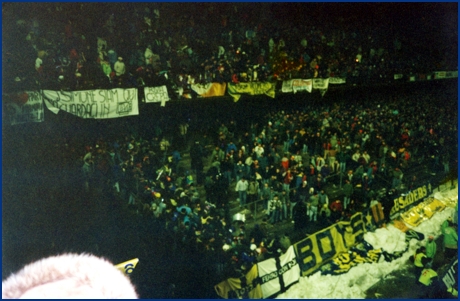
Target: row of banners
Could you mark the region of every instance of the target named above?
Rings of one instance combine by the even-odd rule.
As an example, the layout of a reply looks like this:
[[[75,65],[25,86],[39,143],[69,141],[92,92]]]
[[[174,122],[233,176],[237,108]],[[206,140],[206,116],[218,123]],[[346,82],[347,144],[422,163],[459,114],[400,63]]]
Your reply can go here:
[[[3,95],[4,111],[4,120],[11,125],[33,122],[44,122],[44,102],[49,110],[56,114],[62,110],[81,118],[104,119],[139,115],[138,103],[139,95],[137,88],[126,89],[118,88],[108,90],[102,89],[79,91],[53,91],[49,90],[37,91],[28,91],[20,93]],[[276,88],[276,82],[248,82],[239,84],[226,83],[191,84],[191,89],[200,97],[220,97],[229,94],[236,103],[244,95],[265,95],[275,99]],[[334,77],[333,78],[293,79],[283,81],[280,90],[283,93],[311,92],[316,89],[324,96],[330,85],[345,84],[347,79]],[[147,103],[159,103],[164,107],[166,102],[171,100],[166,85],[157,87],[144,87],[144,96],[141,101]],[[409,81],[428,79],[458,78],[458,71],[440,71],[427,75],[411,75]],[[394,80],[403,79],[403,74],[394,74]],[[187,98],[189,94],[182,91],[180,95]]]
[[[311,235],[304,239],[294,244],[282,255],[278,258],[271,258],[253,265],[247,274],[239,278],[230,278],[214,286],[217,295],[225,299],[239,299],[243,298],[256,299],[264,299],[271,298],[286,291],[291,285],[298,282],[300,277],[307,276],[319,271],[323,274],[337,275],[348,272],[351,267],[364,263],[379,262],[382,258],[386,261],[391,261],[402,256],[405,251],[391,254],[381,249],[374,249],[362,239],[368,223],[376,222],[359,212],[351,217],[350,222],[340,222]],[[393,210],[399,212],[398,218],[393,221],[394,226],[406,234],[407,244],[412,238],[423,242],[425,238],[424,234],[411,229],[406,225],[417,226],[423,221],[431,218],[435,213],[444,210],[447,206],[452,207],[450,200],[444,202],[432,197],[426,198],[431,192],[431,186],[425,185],[414,190],[404,197],[395,199]],[[445,281],[450,281],[451,275],[446,272]]]
[[[293,284],[298,282],[300,277],[308,275],[317,270],[324,263],[347,251],[363,236],[365,230],[362,213],[358,213],[353,216],[349,222],[340,222],[309,236],[295,244],[289,247],[285,253],[279,257],[265,260],[254,265],[245,276],[238,278],[230,278],[216,285],[215,290],[220,297],[227,299],[239,298],[262,299],[271,298],[280,293],[285,291]]]
[[[125,89],[117,88],[108,90],[102,89],[79,91],[53,91],[49,90],[37,91],[28,91],[20,93],[3,95],[4,113],[4,120],[11,125],[33,122],[44,122],[44,103],[49,110],[56,114],[61,110],[82,118],[101,119],[116,118],[139,115],[138,92],[136,88]],[[276,83],[264,82],[250,82],[248,83],[231,84],[223,83],[195,84],[191,85],[192,90],[201,97],[219,97],[227,94],[231,96],[235,102],[239,100],[243,94],[252,95],[266,95],[275,99],[275,89]],[[284,81],[282,91],[287,92],[307,91],[311,93],[313,88],[322,91],[326,91],[331,79],[319,79],[295,80]],[[170,98],[167,87],[163,85],[158,87],[144,87],[144,96],[141,101],[147,103],[160,103],[163,107]],[[345,83],[345,79],[335,79],[330,82],[339,83]]]
[[[458,78],[458,71],[435,71],[437,72],[428,73],[424,73],[412,74],[408,76],[407,77],[408,81],[413,82],[417,81],[430,80],[446,79],[451,78]],[[404,74],[394,74],[394,80],[400,80],[405,78]]]

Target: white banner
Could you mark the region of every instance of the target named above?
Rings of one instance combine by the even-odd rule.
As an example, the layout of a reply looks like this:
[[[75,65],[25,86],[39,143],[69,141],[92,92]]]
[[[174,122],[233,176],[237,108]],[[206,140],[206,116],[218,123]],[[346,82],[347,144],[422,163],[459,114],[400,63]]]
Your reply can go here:
[[[323,90],[328,89],[329,82],[329,78],[325,79],[319,78],[315,78],[317,79],[313,79],[313,89],[319,89]]]
[[[286,253],[279,257],[268,259],[257,264],[258,268],[258,273],[261,283],[262,295],[264,299],[270,298],[276,294],[285,292],[288,287],[299,280],[300,276],[300,269],[295,254],[293,246],[291,246],[287,249]]]
[[[394,80],[401,79],[403,78],[403,74],[394,74]]]
[[[285,80],[282,82],[282,86],[281,91],[284,93],[291,93],[293,92],[292,85],[292,81],[294,80]]]
[[[452,78],[457,78],[458,76],[458,71],[440,71],[438,72],[434,72],[434,79]]]
[[[168,94],[167,88],[164,84],[163,86],[157,87],[146,87],[144,88],[145,102],[148,103],[156,103],[160,102],[161,106],[165,106],[165,102],[170,100],[170,98]]]
[[[293,92],[294,93],[301,91],[307,91],[311,93],[312,89],[312,80],[310,79],[291,79],[293,80],[289,80],[283,81],[282,88],[282,92],[287,93]]]
[[[330,78],[329,79],[329,84],[345,84],[346,82],[346,78],[332,77]]]
[[[43,92],[44,100],[49,110],[56,114],[61,110],[65,111],[81,118],[103,119],[124,117],[128,116],[139,115],[138,102],[138,94],[136,88],[126,89],[119,88],[108,90],[97,90],[75,91],[70,92],[45,90]]]
[[[44,115],[43,100],[42,95],[38,92],[27,91],[27,92],[9,94],[3,95],[3,100],[5,107],[5,113],[4,111],[5,120],[12,125],[33,122],[44,122]]]

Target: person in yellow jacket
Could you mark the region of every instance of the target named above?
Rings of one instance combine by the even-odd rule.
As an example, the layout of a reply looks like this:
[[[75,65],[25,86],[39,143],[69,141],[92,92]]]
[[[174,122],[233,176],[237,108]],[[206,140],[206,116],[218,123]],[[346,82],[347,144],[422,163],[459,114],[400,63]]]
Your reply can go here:
[[[421,246],[421,247],[417,249],[414,255],[415,275],[415,279],[416,283],[418,283],[420,276],[424,268],[424,264],[422,261],[423,259],[427,259],[426,252],[426,248],[423,246]]]
[[[430,259],[426,257],[423,257],[421,261],[424,266],[423,270],[422,270],[418,279],[419,283],[421,284],[420,287],[422,298],[429,298],[429,299],[433,298],[437,294],[437,290],[439,287],[438,279],[438,275],[437,272],[430,268],[429,265]]]

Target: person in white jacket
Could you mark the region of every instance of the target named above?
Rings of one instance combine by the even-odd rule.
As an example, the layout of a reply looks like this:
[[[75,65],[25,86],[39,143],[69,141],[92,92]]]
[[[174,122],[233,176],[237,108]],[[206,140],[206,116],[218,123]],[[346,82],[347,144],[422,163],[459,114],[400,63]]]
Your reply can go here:
[[[114,70],[115,72],[117,77],[120,77],[124,75],[126,71],[126,67],[122,57],[118,57],[118,61],[114,64]]]

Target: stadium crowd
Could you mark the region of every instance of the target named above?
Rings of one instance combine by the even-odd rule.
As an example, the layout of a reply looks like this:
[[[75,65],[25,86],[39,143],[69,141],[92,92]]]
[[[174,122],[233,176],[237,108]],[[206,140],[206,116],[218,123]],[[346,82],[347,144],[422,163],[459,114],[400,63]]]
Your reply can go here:
[[[389,99],[374,99],[366,103],[308,104],[296,110],[271,112],[259,123],[243,129],[235,120],[220,120],[208,125],[208,134],[195,141],[187,141],[187,122],[179,119],[175,135],[158,129],[148,137],[134,134],[108,139],[102,137],[82,149],[67,145],[66,164],[74,166],[85,192],[98,190],[126,203],[133,212],[151,217],[167,236],[174,237],[174,249],[195,250],[218,265],[223,274],[231,276],[249,268],[255,262],[277,255],[291,245],[289,234],[272,238],[268,233],[271,226],[290,219],[298,231],[310,223],[318,223],[325,227],[366,208],[377,198],[377,188],[386,187],[388,200],[402,188],[409,190],[418,184],[416,178],[404,178],[404,172],[415,162],[429,162],[428,168],[434,173],[442,171],[447,174],[457,155],[457,139],[456,112],[448,107],[430,105],[433,98],[442,99],[442,95],[415,94]],[[351,28],[346,26],[289,26],[269,20],[252,18],[237,5],[230,4],[222,11],[211,3],[201,7],[199,13],[166,14],[154,5],[137,6],[126,3],[115,12],[105,11],[100,18],[85,14],[85,4],[73,3],[71,11],[62,3],[41,4],[51,15],[58,11],[61,17],[50,19],[15,20],[16,28],[7,32],[6,69],[14,69],[16,87],[66,90],[167,85],[171,89],[189,89],[192,83],[262,81],[293,78],[344,77],[352,83],[354,78],[362,82],[391,78],[396,73],[424,72],[440,62],[424,58],[407,56],[396,36],[384,38],[377,30]],[[257,202],[266,217],[251,230],[233,221],[230,215],[231,203],[238,200],[242,211]],[[337,185],[343,177],[343,197],[339,200],[329,200],[324,189],[327,184]],[[190,153],[191,167],[182,165],[184,153]]]
[[[290,245],[289,233],[282,237],[272,237],[269,233],[274,224],[289,221],[294,223],[294,231],[304,229],[310,222],[322,227],[347,219],[356,212],[365,210],[377,200],[383,203],[386,219],[394,196],[420,186],[417,177],[404,178],[404,173],[413,165],[424,163],[430,172],[448,174],[456,159],[456,125],[447,121],[456,119],[455,113],[446,107],[434,107],[427,105],[435,98],[446,97],[435,93],[430,95],[417,93],[388,100],[378,96],[368,104],[307,105],[294,111],[275,111],[267,114],[262,122],[253,124],[250,128],[243,128],[234,120],[218,120],[208,126],[212,130],[195,141],[188,141],[183,132],[189,126],[182,120],[174,134],[156,130],[150,138],[137,135],[122,136],[110,141],[103,138],[86,147],[84,152],[75,151],[72,160],[81,160],[76,168],[83,166],[83,186],[86,190],[99,189],[128,204],[131,211],[152,217],[166,235],[175,237],[175,248],[193,249],[200,253],[205,252],[214,260],[221,259],[221,264],[231,264],[232,271],[246,269],[251,263],[280,253]],[[265,216],[253,229],[245,229],[245,224],[232,221],[230,210],[239,204],[241,212],[254,210],[254,203]],[[344,180],[340,198],[330,200],[325,192],[326,185],[341,185]],[[181,162],[184,154],[190,155],[190,166]],[[386,189],[386,194],[378,195],[381,187]]]
[[[66,4],[50,3],[41,5],[30,20],[22,19],[5,9],[5,18],[8,29],[3,37],[6,41],[4,68],[14,75],[6,84],[14,90],[33,87],[44,89],[71,90],[105,89],[119,87],[125,88],[167,85],[171,95],[181,96],[176,91],[190,91],[190,85],[196,83],[223,82],[234,83],[252,81],[272,81],[293,78],[321,78],[336,77],[347,78],[348,83],[382,82],[393,78],[394,74],[408,74],[448,68],[449,60],[433,54],[414,55],[400,37],[388,35],[386,25],[351,27],[344,21],[315,25],[313,15],[310,21],[294,24],[277,19],[269,14],[258,14],[244,4],[209,3],[190,6],[179,12],[171,6],[159,4],[130,4],[94,7],[92,3],[80,3]]]

